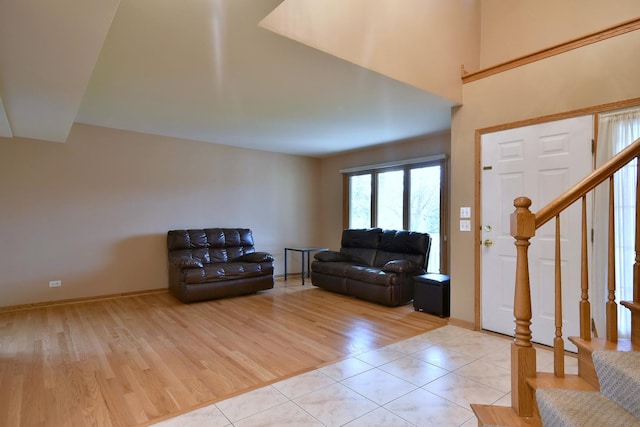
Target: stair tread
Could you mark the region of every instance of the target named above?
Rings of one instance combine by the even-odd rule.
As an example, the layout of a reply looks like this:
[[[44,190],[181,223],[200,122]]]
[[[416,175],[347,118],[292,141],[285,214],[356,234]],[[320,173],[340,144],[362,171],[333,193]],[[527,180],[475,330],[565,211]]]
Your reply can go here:
[[[478,425],[481,426],[497,425],[501,426],[518,427],[542,427],[542,423],[538,418],[530,417],[519,417],[516,412],[512,407],[494,405],[478,404],[471,404],[471,407],[478,420]]]
[[[620,339],[616,342],[607,341],[605,338],[593,338],[590,340],[586,340],[579,337],[569,337],[568,339],[580,349],[584,349],[589,351],[598,350],[628,351],[640,351],[640,345],[634,344],[629,339]]]
[[[594,391],[548,389],[540,388],[536,392],[536,398],[542,421],[544,425],[581,426],[591,426],[626,427],[640,425],[640,421],[631,414],[601,393]]]
[[[640,370],[637,369],[640,365],[640,352],[622,352],[597,350],[592,353],[593,360],[600,383],[601,392],[631,413],[636,417],[640,418]]]
[[[626,352],[633,351],[640,351],[640,346],[632,343],[630,339],[620,339],[615,342],[608,341],[606,338],[593,338],[588,340],[573,336],[568,339],[578,347],[578,369],[579,375],[590,383],[596,388],[600,389],[599,381],[593,365],[592,357],[592,353],[597,350],[605,350]]]
[[[527,378],[527,383],[535,390],[538,388],[552,388],[587,391],[597,391],[597,388],[592,385],[582,378],[576,375],[565,375],[565,377],[561,378],[556,377],[553,373],[539,372],[532,378]]]

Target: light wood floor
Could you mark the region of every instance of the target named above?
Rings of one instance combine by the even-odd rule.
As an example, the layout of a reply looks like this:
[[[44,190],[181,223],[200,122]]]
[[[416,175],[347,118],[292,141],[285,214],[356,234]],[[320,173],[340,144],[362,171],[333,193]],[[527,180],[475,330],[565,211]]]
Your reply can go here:
[[[286,286],[278,279],[275,289],[253,295],[186,305],[179,302],[166,293],[160,293],[4,313],[0,313],[0,426],[129,426],[144,425],[337,361],[357,352],[378,348],[441,326],[445,322],[437,317],[414,311],[411,305],[389,308],[307,286],[302,291],[295,276]]]

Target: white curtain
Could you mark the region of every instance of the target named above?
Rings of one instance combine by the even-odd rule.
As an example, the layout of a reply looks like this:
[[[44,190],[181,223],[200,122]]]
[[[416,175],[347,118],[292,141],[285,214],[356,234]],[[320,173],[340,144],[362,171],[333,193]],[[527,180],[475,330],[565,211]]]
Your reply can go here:
[[[633,300],[633,266],[635,258],[635,241],[636,160],[634,160],[614,175],[615,258],[616,292],[616,302]],[[604,304],[607,300],[607,253],[608,231],[609,182],[605,181],[596,191],[595,197],[594,230],[592,292],[590,298],[593,316],[599,335],[604,336],[605,330],[605,308]],[[596,156],[596,167],[600,165],[640,137],[640,107],[599,115],[598,132],[598,146]],[[628,338],[630,334],[630,313],[625,307],[618,307],[618,330],[619,338]]]

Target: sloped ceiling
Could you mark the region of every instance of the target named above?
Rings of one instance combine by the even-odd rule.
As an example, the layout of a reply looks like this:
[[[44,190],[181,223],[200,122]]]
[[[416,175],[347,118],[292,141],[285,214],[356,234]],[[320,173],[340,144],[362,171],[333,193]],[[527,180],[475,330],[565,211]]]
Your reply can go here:
[[[479,33],[479,2],[471,0],[365,0],[286,0],[260,22],[260,26],[353,63],[458,103],[462,103],[461,65],[474,70],[479,59],[480,42]]]
[[[450,125],[450,109],[456,102],[289,39],[259,26],[260,22],[279,6],[281,0],[105,0],[94,2],[82,0],[4,0],[0,6],[0,135],[64,142],[74,122],[229,145],[302,155],[318,156],[447,130]]]
[[[2,104],[0,122],[0,131],[3,136],[20,136],[61,142],[65,140],[76,116],[92,71],[120,0],[103,0],[99,1],[67,0],[52,1],[46,0],[5,0],[0,3],[0,97]]]

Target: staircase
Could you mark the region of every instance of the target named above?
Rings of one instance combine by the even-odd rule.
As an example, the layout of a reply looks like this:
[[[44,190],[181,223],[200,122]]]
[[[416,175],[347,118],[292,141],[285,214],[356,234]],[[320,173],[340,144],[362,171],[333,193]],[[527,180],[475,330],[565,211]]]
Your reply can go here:
[[[615,254],[613,196],[615,192],[613,174],[638,157],[636,176],[640,177],[640,138],[573,187],[535,213],[530,211],[531,201],[523,196],[514,201],[515,211],[511,217],[511,234],[515,239],[517,255],[514,300],[515,338],[511,345],[511,407],[471,404],[480,426],[627,426],[640,425],[640,181],[636,181],[636,206],[635,261],[633,269],[633,301],[622,301],[619,307],[615,300],[615,276],[614,267]],[[554,218],[556,222],[555,251],[555,311],[554,370],[553,374],[536,372],[536,351],[532,343],[531,319],[532,313],[527,251],[535,231]],[[568,338],[578,349],[578,375],[569,375],[564,372],[564,349],[562,304],[560,213],[577,201],[582,201],[582,220],[581,265],[579,313],[580,336]],[[607,179],[609,183],[609,219],[607,300],[594,302],[605,304],[606,337],[600,338],[592,336],[588,273],[589,269],[587,227],[587,195]],[[631,313],[631,339],[618,339],[617,313],[619,309],[628,309]]]
[[[597,350],[592,353],[592,358],[600,385],[600,391],[571,390],[552,388],[538,388],[535,393],[541,419],[543,426],[611,426],[626,427],[640,425],[640,357],[640,352],[624,352],[605,350]]]

